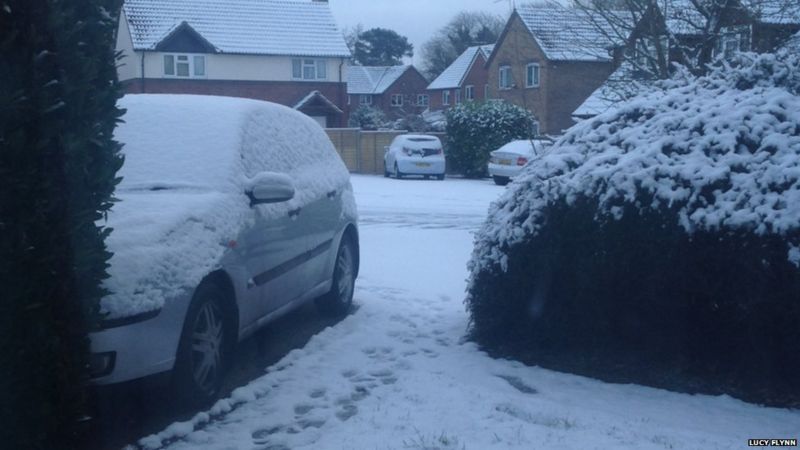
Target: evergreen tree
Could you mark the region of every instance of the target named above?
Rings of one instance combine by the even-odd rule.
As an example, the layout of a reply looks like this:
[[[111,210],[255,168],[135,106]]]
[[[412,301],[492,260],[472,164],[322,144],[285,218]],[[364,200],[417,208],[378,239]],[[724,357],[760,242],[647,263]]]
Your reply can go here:
[[[355,61],[360,65],[367,66],[388,66],[401,65],[403,57],[413,57],[413,47],[405,36],[402,36],[392,30],[380,28],[374,28],[358,34],[353,45],[353,52]]]
[[[112,205],[117,170],[123,165],[119,144],[113,140],[113,130],[122,113],[116,106],[120,93],[115,64],[114,36],[121,0],[0,0],[0,229],[0,393],[0,441],[6,449],[77,449],[76,425],[86,412],[85,387],[88,381],[89,355],[88,331],[98,321],[99,300],[105,293],[101,285],[110,255],[103,242],[110,231],[97,224]]]

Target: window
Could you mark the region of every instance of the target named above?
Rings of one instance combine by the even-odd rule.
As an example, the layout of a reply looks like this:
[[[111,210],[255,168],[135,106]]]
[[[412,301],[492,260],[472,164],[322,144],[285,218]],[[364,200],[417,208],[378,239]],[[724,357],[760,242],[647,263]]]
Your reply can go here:
[[[730,58],[739,52],[749,51],[751,46],[751,31],[749,26],[740,26],[738,27],[725,27],[721,29],[720,36],[715,51],[715,55],[726,59]]]
[[[470,101],[474,100],[475,98],[474,86],[470,85],[466,86],[465,87],[465,100]]]
[[[327,79],[327,61],[323,59],[292,59],[292,78],[298,80],[323,80]]]
[[[669,37],[661,35],[656,40],[652,38],[644,38],[638,39],[635,43],[634,57],[635,69],[653,74],[658,74],[660,64],[668,64],[669,50]],[[659,56],[659,48],[661,52],[661,56]]]
[[[450,103],[450,91],[448,90],[446,90],[442,92],[442,104],[445,105],[449,105]]]
[[[455,104],[457,105],[461,103],[461,93],[460,89],[456,89],[455,92]]]
[[[540,125],[539,121],[533,121],[532,124],[531,131],[533,136],[538,136],[540,133]]]
[[[489,84],[486,84],[484,87],[484,100],[488,100],[487,101],[490,99]]]
[[[363,106],[370,105],[372,104],[372,95],[360,95],[359,98],[359,104]]]
[[[512,80],[511,67],[507,65],[499,67],[499,89],[503,90],[512,89]]]
[[[402,107],[403,105],[403,95],[401,94],[392,94],[391,97],[391,106],[394,107]]]
[[[537,63],[531,63],[526,65],[526,88],[532,88],[539,87],[540,77],[540,65]]]
[[[206,63],[204,55],[170,54],[165,54],[163,58],[164,66],[164,75],[170,77],[182,77],[186,78],[195,77],[206,77]]]
[[[420,106],[425,106],[425,107],[429,106],[429,95],[425,94],[419,94],[417,97],[417,105]]]

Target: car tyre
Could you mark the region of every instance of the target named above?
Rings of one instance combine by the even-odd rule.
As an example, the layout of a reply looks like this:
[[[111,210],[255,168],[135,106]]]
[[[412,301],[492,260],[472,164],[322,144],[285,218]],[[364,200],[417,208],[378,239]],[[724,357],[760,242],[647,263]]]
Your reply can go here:
[[[385,178],[389,178],[390,177],[390,173],[387,167],[385,161],[384,163],[384,176]]]
[[[499,186],[505,186],[510,182],[510,178],[501,176],[494,175],[493,178],[494,183]]]
[[[437,180],[441,181],[445,180],[446,176],[447,175],[443,173],[436,176]]]
[[[349,237],[345,236],[342,241],[338,250],[335,264],[331,288],[329,292],[316,300],[316,305],[320,312],[326,315],[333,316],[345,316],[350,310],[352,303],[356,273],[356,253],[355,246]]]
[[[403,178],[404,174],[398,170],[400,169],[395,161],[394,168],[394,177],[399,180],[399,179]]]
[[[231,327],[232,321],[227,315],[223,305],[226,295],[224,291],[213,283],[202,283],[196,291],[185,320],[177,354],[173,378],[176,391],[181,400],[192,406],[206,406],[216,399],[220,392],[222,384],[235,344],[234,334]]]

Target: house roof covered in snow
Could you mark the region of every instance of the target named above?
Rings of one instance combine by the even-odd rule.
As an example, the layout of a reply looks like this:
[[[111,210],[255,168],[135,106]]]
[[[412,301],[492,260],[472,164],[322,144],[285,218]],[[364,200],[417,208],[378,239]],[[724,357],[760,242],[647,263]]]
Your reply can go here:
[[[617,33],[612,25],[597,17],[593,18],[582,10],[551,4],[522,3],[516,7],[516,11],[549,60],[582,61],[603,61],[610,60],[609,48],[615,45],[622,44],[625,37],[616,38]]]
[[[774,24],[800,24],[800,2],[793,0],[742,0],[742,2],[751,12],[756,19],[763,23]]]
[[[124,10],[130,29],[134,50],[153,50],[179,26],[187,25],[221,53],[269,55],[347,57],[351,56],[327,2],[307,0],[124,0]]]
[[[404,66],[349,66],[347,76],[347,90],[348,94],[382,94],[406,72],[414,66],[405,64]]]
[[[572,113],[572,117],[577,120],[589,118],[601,114],[652,87],[653,82],[636,75],[636,70],[630,63],[626,61],[599,87]]]
[[[427,87],[430,90],[459,88],[472,67],[478,56],[483,56],[484,60],[488,60],[494,48],[494,45],[470,46]]]

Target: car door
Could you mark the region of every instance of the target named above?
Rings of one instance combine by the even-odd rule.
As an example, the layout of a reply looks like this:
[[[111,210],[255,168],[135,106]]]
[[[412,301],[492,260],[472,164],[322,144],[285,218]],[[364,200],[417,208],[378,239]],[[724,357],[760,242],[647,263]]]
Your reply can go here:
[[[248,289],[256,290],[255,300],[259,303],[253,310],[257,318],[272,312],[298,296],[302,291],[304,275],[300,267],[303,254],[307,251],[306,231],[298,222],[302,211],[290,206],[280,207],[274,205],[255,205],[255,223],[243,235],[238,245],[249,272]]]
[[[342,227],[342,217],[343,213],[342,200],[342,194],[345,186],[336,186],[331,188],[321,196],[307,206],[310,224],[308,236],[310,253],[309,257],[308,278],[310,289],[330,279],[332,274],[330,262],[338,248],[334,239]]]

